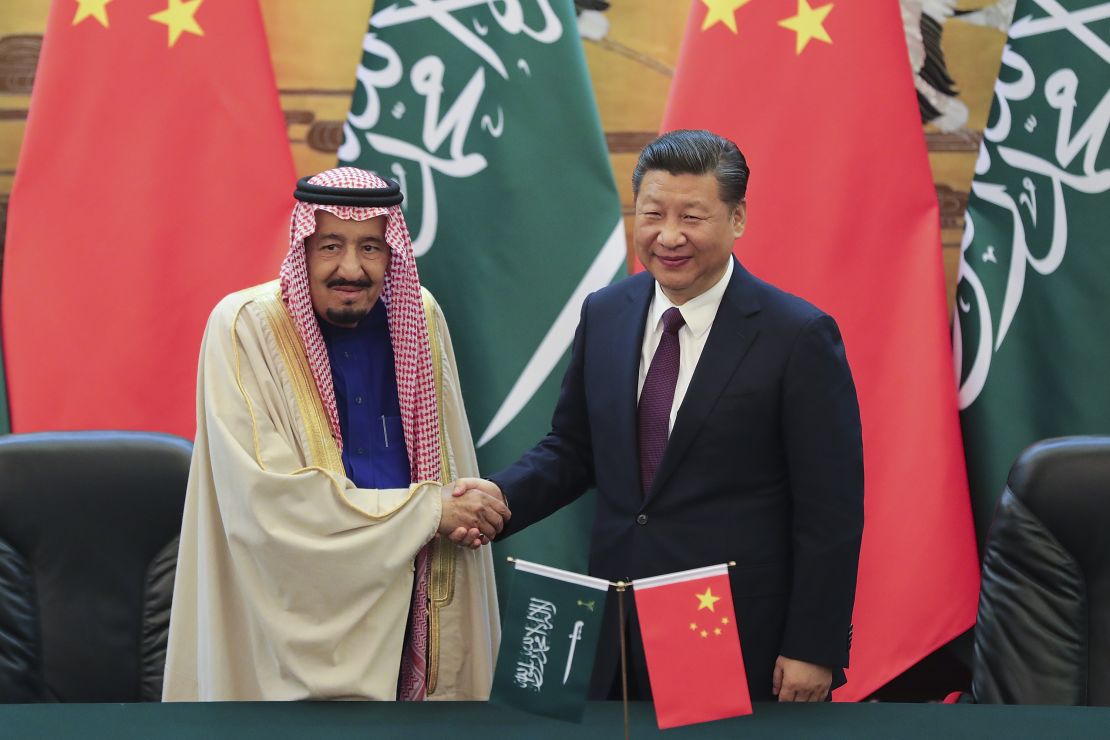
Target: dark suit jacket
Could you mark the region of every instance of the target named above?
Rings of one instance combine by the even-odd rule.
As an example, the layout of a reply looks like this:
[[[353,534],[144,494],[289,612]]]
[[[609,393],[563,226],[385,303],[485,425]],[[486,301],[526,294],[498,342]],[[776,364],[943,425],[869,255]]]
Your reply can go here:
[[[850,625],[863,520],[863,470],[861,431],[856,393],[836,322],[817,308],[762,281],[737,263],[679,412],[650,492],[640,492],[637,431],[637,381],[644,327],[655,283],[645,272],[591,294],[584,303],[549,435],[511,467],[491,477],[505,494],[513,515],[504,534],[521,530],[597,486],[598,496],[591,541],[590,574],[612,580],[638,578],[732,561],[730,576],[752,698],[770,698],[771,673],[778,654],[834,668],[838,686],[848,661]],[[590,694],[603,699],[617,669],[619,641],[603,637]],[[615,600],[611,598],[603,635],[617,635]]]

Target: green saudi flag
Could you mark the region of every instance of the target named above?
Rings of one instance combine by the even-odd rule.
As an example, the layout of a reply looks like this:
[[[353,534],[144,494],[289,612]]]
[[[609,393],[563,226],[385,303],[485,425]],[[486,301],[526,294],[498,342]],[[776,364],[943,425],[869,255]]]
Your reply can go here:
[[[404,206],[422,280],[442,305],[452,334],[467,409],[483,473],[489,474],[511,463],[550,429],[550,420],[583,298],[624,272],[626,248],[621,212],[578,33],[572,0],[537,0],[489,3],[484,0],[378,1],[367,32],[339,160],[397,179],[406,195]],[[513,539],[513,553],[584,571],[592,505],[582,500]]]
[[[580,722],[584,709],[599,638],[601,622],[609,587],[608,581],[516,559],[503,623],[502,637],[491,696],[492,701],[537,714]]]
[[[1011,465],[1023,448],[1040,439],[1065,435],[1110,433],[1110,215],[1110,152],[1104,146],[1110,114],[1110,1],[1018,0],[972,187],[960,262],[954,340],[962,423],[975,518],[982,542]]]

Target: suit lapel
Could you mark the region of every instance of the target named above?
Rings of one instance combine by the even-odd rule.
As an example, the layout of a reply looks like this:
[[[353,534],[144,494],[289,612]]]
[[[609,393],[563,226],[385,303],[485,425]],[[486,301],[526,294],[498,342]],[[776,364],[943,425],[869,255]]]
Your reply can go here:
[[[678,414],[661,462],[646,500],[657,494],[677,467],[722,392],[736,371],[758,333],[757,314],[760,308],[754,292],[754,278],[738,263],[734,263],[734,272],[726,291]]]
[[[614,317],[607,345],[613,351],[606,361],[605,385],[614,396],[611,407],[616,433],[611,441],[613,460],[621,466],[620,474],[624,481],[619,490],[631,490],[639,498],[640,488],[637,419],[637,393],[639,366],[647,312],[654,290],[654,282],[645,274],[643,278],[631,280],[626,303]]]

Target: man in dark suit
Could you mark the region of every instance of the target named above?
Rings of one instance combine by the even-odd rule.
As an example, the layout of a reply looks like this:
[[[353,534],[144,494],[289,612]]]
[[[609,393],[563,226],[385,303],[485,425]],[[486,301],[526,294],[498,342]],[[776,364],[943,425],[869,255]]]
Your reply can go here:
[[[514,514],[502,536],[540,520],[596,486],[598,493],[591,540],[590,573],[601,578],[628,580],[735,560],[729,575],[752,698],[820,702],[844,680],[863,518],[863,474],[861,429],[855,389],[837,325],[828,314],[748,273],[732,256],[733,243],[745,230],[748,167],[736,144],[707,131],[675,131],[660,137],[643,149],[633,176],[636,253],[647,271],[596,292],[585,300],[550,433],[516,463],[486,480],[462,479],[456,491],[476,488],[502,494]],[[603,639],[590,691],[593,698],[620,697],[619,644]],[[629,679],[632,698],[651,697],[634,603],[628,599]],[[618,633],[615,603],[606,615],[603,635]]]

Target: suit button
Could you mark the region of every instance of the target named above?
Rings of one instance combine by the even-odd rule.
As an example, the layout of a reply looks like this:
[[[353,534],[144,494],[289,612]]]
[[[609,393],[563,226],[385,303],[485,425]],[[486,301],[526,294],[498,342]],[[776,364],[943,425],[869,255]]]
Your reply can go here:
[[[645,514],[639,514],[636,518],[636,523],[642,525],[646,525],[648,521],[648,516]]]

